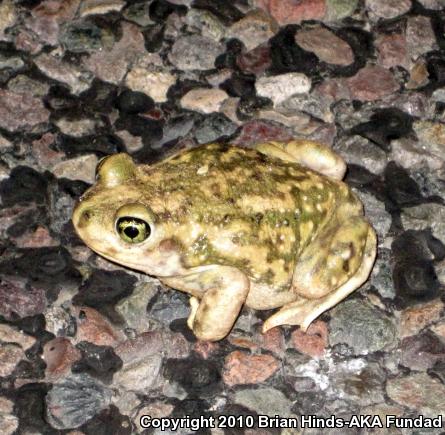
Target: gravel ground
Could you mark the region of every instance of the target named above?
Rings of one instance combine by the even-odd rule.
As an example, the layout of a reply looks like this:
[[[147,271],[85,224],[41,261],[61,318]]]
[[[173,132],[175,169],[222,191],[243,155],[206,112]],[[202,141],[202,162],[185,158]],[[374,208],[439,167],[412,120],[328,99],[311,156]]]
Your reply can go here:
[[[72,434],[192,433],[192,417],[198,434],[371,434],[365,423],[348,428],[277,428],[281,424],[316,416],[320,424],[364,414],[385,423],[387,414],[406,419],[408,425],[416,417],[445,417],[445,0],[126,0],[2,0],[0,4],[0,434]],[[94,180],[96,164],[101,157],[125,150],[138,162],[153,163],[180,150],[213,141],[250,145],[268,140],[288,140],[294,137],[313,139],[328,144],[348,161],[347,182],[360,197],[379,238],[378,257],[371,277],[362,288],[317,320],[305,334],[295,327],[279,327],[262,336],[259,329],[267,313],[244,309],[227,339],[214,343],[198,342],[186,326],[188,296],[163,286],[156,279],[124,269],[93,254],[75,234],[70,219],[75,202]],[[443,434],[444,427],[427,428],[425,420],[416,428],[382,427],[372,432],[380,434]],[[182,422],[183,428],[141,428],[140,416],[149,415],[165,425]],[[270,416],[265,428],[258,424]],[[215,418],[214,428],[204,427]]]

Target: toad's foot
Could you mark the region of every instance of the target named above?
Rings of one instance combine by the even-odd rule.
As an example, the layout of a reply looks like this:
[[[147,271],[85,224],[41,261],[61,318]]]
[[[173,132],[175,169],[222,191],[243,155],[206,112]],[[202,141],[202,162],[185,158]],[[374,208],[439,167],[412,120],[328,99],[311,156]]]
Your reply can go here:
[[[262,329],[263,333],[276,326],[283,325],[299,325],[302,330],[306,331],[310,324],[321,314],[334,306],[363,284],[367,279],[371,271],[375,260],[376,252],[376,236],[374,231],[370,228],[367,238],[363,256],[362,262],[354,275],[345,283],[332,292],[318,299],[306,299],[301,297],[297,301],[287,304],[276,313],[266,320]]]
[[[276,157],[286,161],[292,161],[316,171],[324,175],[340,180],[344,177],[346,170],[346,164],[343,159],[327,146],[318,142],[304,139],[300,140],[294,140],[287,142],[270,142],[258,145],[256,149],[264,154]]]

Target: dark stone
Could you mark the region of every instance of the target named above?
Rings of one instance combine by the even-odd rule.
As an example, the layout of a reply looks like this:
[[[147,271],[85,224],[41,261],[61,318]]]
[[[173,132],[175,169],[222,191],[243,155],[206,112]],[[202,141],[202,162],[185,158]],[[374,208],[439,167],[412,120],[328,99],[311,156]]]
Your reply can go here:
[[[7,231],[7,235],[10,237],[17,238],[28,232],[33,232],[37,227],[41,225],[46,226],[49,222],[49,218],[48,213],[46,208],[42,206],[39,206],[34,209],[28,212],[18,216],[16,221],[12,225],[8,227]]]
[[[144,43],[145,49],[149,52],[156,52],[161,49],[164,38],[164,34],[165,26],[161,24],[155,24],[157,25],[150,26],[143,31]]]
[[[81,359],[75,362],[72,367],[72,373],[78,373],[85,372],[107,384],[111,383],[114,373],[118,371],[123,365],[121,358],[115,354],[114,349],[110,346],[99,346],[86,341],[82,341],[75,346],[81,351]]]
[[[360,135],[370,140],[386,151],[390,151],[390,146],[391,140],[397,139],[406,136],[412,132],[412,126],[413,120],[410,115],[396,108],[386,108],[378,110],[374,113],[369,121],[358,125],[352,128],[350,133],[353,135]]]
[[[63,247],[45,247],[43,248],[21,249],[17,251],[19,257],[6,260],[0,264],[0,273],[18,276],[25,278],[35,287],[45,289],[47,297],[50,303],[55,300],[61,288],[65,285],[79,285],[81,281],[81,276],[78,270],[75,268],[69,252]]]
[[[54,385],[46,396],[47,412],[47,417],[53,427],[60,429],[65,429],[79,427],[85,423],[96,415],[110,404],[111,396],[111,391],[99,383],[94,378],[84,373],[68,376],[62,381]]]
[[[254,411],[247,408],[241,405],[235,404],[227,404],[221,409],[217,413],[217,417],[224,416],[232,416],[241,417],[244,419],[249,416],[253,417],[254,424],[252,429],[258,429],[258,414]],[[224,435],[239,435],[240,431],[239,426],[234,428],[224,428]],[[274,434],[276,433],[277,435],[281,432],[268,429],[267,433]]]
[[[121,116],[116,120],[115,125],[116,130],[126,130],[134,136],[138,136],[142,137],[144,144],[149,144],[152,142],[158,141],[162,138],[163,132],[162,130],[163,124],[162,122],[150,119],[145,118],[138,115],[129,115],[121,114]]]
[[[193,418],[199,418],[202,416],[205,418],[211,415],[209,411],[209,404],[205,401],[201,399],[195,398],[189,398],[184,400],[183,400],[176,403],[175,407],[170,416],[170,418],[186,417]],[[210,429],[204,428],[199,429],[199,435],[210,435],[211,433]]]
[[[78,429],[87,435],[107,435],[111,434],[116,435],[129,435],[134,433],[135,429],[132,425],[130,417],[120,414],[119,410],[115,405],[110,405],[108,408],[102,411],[85,424]]]
[[[296,401],[292,407],[292,412],[298,415],[318,415],[323,408],[325,403],[325,399],[323,395],[316,392],[298,392],[296,399]]]
[[[251,75],[234,73],[230,79],[228,79],[220,85],[220,88],[226,91],[230,96],[237,97],[247,97],[255,95],[255,76]]]
[[[128,90],[124,90],[117,99],[116,104],[118,109],[122,112],[129,114],[134,114],[148,111],[154,108],[154,102],[152,98],[141,92],[134,91]]]
[[[442,359],[437,361],[433,367],[429,370],[428,369],[428,374],[432,375],[434,377],[438,378],[441,382],[445,384],[445,359]]]
[[[397,295],[396,302],[398,306],[403,307],[418,303],[426,302],[436,298],[439,294],[440,288],[440,283],[437,278],[434,268],[431,262],[423,260],[405,260],[395,264],[392,275],[395,290]]]
[[[118,92],[118,87],[113,84],[101,81],[100,79],[95,78],[90,88],[79,95],[80,103],[80,108],[83,113],[87,112],[96,115],[106,113],[110,113],[113,109]],[[107,117],[102,117],[104,124],[108,125],[109,123]]]
[[[239,103],[236,111],[237,115],[240,120],[249,120],[255,115],[258,110],[263,109],[271,108],[273,105],[272,101],[268,98],[258,96],[253,94],[242,97]]]
[[[182,334],[186,339],[188,342],[193,343],[197,341],[197,339],[192,330],[188,327],[187,322],[187,318],[178,318],[180,319],[175,319],[170,323],[169,327],[172,332],[178,332]]]
[[[299,26],[289,25],[280,30],[276,35],[269,40],[269,44],[271,49],[271,57],[272,65],[269,70],[273,74],[279,74],[291,72],[301,72],[313,77],[318,75],[318,68],[319,61],[316,55],[310,52],[304,50],[295,43],[295,33]]]
[[[397,165],[394,161],[390,161],[385,169],[384,174],[386,192],[388,199],[392,204],[392,207],[399,208],[421,204],[424,200],[419,187],[415,181],[413,180],[405,169]]]
[[[398,236],[393,242],[391,247],[393,257],[398,261],[409,259],[432,261],[430,260],[439,261],[445,259],[445,247],[441,241],[432,235],[431,229],[423,230],[422,231],[408,230]]]
[[[434,88],[441,87],[445,85],[445,60],[443,52],[434,52],[429,54],[427,62],[427,70],[429,75],[429,79],[432,83]]]
[[[123,271],[116,271],[94,270],[87,280],[81,286],[78,293],[73,299],[74,305],[85,305],[99,309],[104,304],[110,303],[115,304],[121,299],[130,295],[137,281],[135,277]]]
[[[234,6],[233,2],[229,2],[225,0],[193,0],[192,6],[197,9],[202,9],[206,10],[210,12],[219,18],[225,25],[229,25],[235,22],[240,20],[243,16],[242,12]]]
[[[176,5],[164,0],[154,0],[149,7],[149,14],[151,19],[156,22],[160,23],[164,23],[170,14],[174,12],[180,15],[185,15],[187,12],[187,7],[182,5]]]
[[[94,153],[100,157],[103,157],[107,155],[121,152],[125,152],[125,146],[122,140],[117,135],[104,133],[96,136],[84,136],[80,138],[60,134],[57,148],[65,153],[68,157],[72,157],[89,153]]]
[[[197,123],[197,127],[195,133],[195,137],[199,144],[202,144],[220,140],[228,140],[237,130],[239,127],[223,114],[219,113],[211,113],[201,121]]]
[[[12,377],[18,379],[33,379],[31,380],[44,379],[45,375],[46,363],[37,355],[28,355],[27,351],[27,360],[23,360],[19,361],[12,374]]]
[[[54,434],[59,433],[48,424],[44,418],[45,412],[44,405],[45,397],[50,387],[46,384],[42,383],[30,383],[22,386],[15,391],[14,406],[14,414],[19,418],[19,425],[17,433],[31,433]]]
[[[55,84],[49,88],[47,95],[43,99],[47,107],[51,108],[55,111],[63,111],[62,114],[66,114],[65,111],[79,108],[80,104],[79,98],[71,94],[69,90],[65,87],[59,84]]]
[[[215,67],[218,69],[237,69],[237,59],[242,52],[243,48],[243,44],[239,40],[235,39],[231,39],[226,42],[226,51],[215,59]]]
[[[236,63],[240,70],[244,72],[253,74],[258,75],[265,72],[271,65],[271,52],[270,48],[268,44],[262,44],[257,47],[247,52],[242,52],[237,56]]]
[[[0,183],[0,193],[4,207],[8,207],[17,204],[24,204],[34,202],[37,204],[44,204],[47,199],[47,192],[48,182],[50,177],[49,173],[42,174],[31,168],[24,166],[17,166],[13,168],[9,177]]]
[[[193,357],[186,359],[168,359],[165,364],[163,376],[168,380],[176,382],[184,388],[189,393],[189,397],[202,397],[206,395],[215,393],[219,387],[220,379],[221,381],[220,369],[215,363],[209,360],[204,360]]]
[[[62,25],[59,38],[60,42],[64,47],[65,49],[74,53],[92,52],[103,48],[103,29],[102,29],[90,20],[80,20],[66,23],[67,24]]]

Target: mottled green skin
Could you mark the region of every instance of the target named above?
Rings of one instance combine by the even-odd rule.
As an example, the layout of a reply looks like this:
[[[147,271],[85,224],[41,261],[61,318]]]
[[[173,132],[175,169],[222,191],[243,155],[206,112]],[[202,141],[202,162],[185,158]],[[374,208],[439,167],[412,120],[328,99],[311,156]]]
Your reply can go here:
[[[136,186],[147,197],[160,225],[168,225],[176,230],[167,230],[183,255],[184,266],[189,267],[208,264],[215,264],[235,266],[246,273],[254,281],[264,282],[276,288],[289,288],[295,263],[300,252],[314,237],[320,227],[329,220],[339,197],[343,201],[357,201],[344,183],[323,176],[298,164],[267,156],[256,150],[216,144],[210,144],[193,149],[154,166],[139,166],[141,173],[135,180]],[[230,232],[232,242],[238,249],[220,249],[214,245],[215,234],[223,230]],[[188,233],[191,221],[196,223],[203,229],[192,243],[184,243],[184,236]],[[257,253],[267,251],[264,262]],[[294,241],[289,243],[290,234],[294,236]],[[308,231],[307,222],[313,222]],[[164,200],[169,198],[173,198],[172,203]]]

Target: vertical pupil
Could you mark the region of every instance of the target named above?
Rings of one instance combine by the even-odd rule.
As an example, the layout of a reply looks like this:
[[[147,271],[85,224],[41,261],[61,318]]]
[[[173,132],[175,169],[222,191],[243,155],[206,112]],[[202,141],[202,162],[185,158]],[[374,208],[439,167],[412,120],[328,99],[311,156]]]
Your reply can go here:
[[[139,235],[139,231],[135,226],[131,225],[128,225],[124,230],[124,234],[125,232],[126,236],[132,239],[138,236]]]

